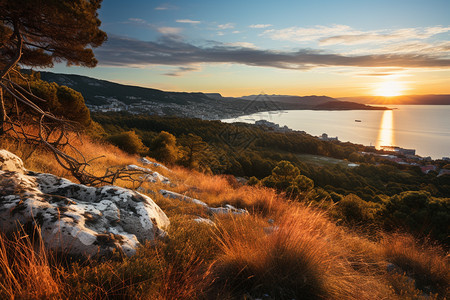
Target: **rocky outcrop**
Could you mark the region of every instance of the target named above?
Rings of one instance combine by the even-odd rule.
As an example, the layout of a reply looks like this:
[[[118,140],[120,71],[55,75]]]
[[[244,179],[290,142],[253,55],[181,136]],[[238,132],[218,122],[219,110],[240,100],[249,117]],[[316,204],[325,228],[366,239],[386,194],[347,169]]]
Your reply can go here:
[[[158,191],[163,197],[171,199],[175,199],[186,202],[192,203],[206,208],[208,213],[212,215],[215,214],[236,214],[234,215],[248,214],[248,211],[244,209],[240,209],[228,204],[222,207],[210,207],[204,202],[200,200],[193,198],[189,197],[185,195],[170,191],[162,189]]]
[[[126,169],[131,170],[140,171],[144,173],[147,173],[147,175],[141,177],[141,179],[145,182],[150,182],[154,183],[159,182],[166,184],[171,184],[171,183],[170,179],[164,176],[159,173],[148,168],[141,167],[136,165],[128,165]]]
[[[185,195],[170,191],[162,189],[160,189],[159,192],[163,197],[171,199],[175,199],[186,202],[191,203],[202,206],[207,207],[208,207],[208,205],[202,201],[197,199],[192,198]]]
[[[40,226],[44,243],[48,248],[72,255],[94,256],[99,255],[109,255],[116,251],[120,251],[129,256],[134,254],[138,245],[146,241],[154,241],[159,238],[165,238],[166,232],[162,229],[169,225],[169,220],[162,210],[149,197],[137,192],[115,186],[107,186],[96,188],[74,183],[66,179],[49,174],[29,172],[23,168],[22,161],[16,156],[4,150],[0,150],[0,227],[3,232],[10,232],[16,229],[18,224],[35,224]]]
[[[148,159],[144,157],[142,157],[141,159],[140,157],[140,162],[144,164],[145,165],[152,165],[152,166],[161,168],[170,172],[171,170],[165,166],[156,162],[151,161]]]

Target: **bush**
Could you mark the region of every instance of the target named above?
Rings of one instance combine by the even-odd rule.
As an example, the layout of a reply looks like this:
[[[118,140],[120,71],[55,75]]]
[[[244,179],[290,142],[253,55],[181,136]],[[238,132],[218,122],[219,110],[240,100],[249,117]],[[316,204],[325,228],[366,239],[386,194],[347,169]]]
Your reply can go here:
[[[371,209],[369,204],[356,195],[352,194],[349,194],[336,203],[334,210],[335,210],[335,217],[339,218],[349,224],[353,224],[362,223],[366,222],[372,219]]]
[[[138,154],[145,155],[148,149],[142,142],[138,135],[133,131],[128,131],[113,135],[108,137],[107,140],[113,144],[117,146],[123,150],[131,154]]]
[[[430,235],[438,240],[448,244],[448,224],[450,224],[450,198],[434,198],[428,192],[420,191],[408,191],[392,197],[384,204],[379,213],[378,217],[388,230],[395,230],[401,227],[413,233],[424,235]]]
[[[252,176],[252,178],[251,176],[247,182],[247,185],[253,186],[257,185],[260,181],[254,176]]]

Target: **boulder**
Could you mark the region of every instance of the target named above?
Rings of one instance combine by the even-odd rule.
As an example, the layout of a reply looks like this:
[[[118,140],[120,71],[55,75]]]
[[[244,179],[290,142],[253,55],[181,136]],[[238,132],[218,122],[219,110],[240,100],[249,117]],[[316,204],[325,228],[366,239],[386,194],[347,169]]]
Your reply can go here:
[[[96,256],[110,255],[118,250],[129,256],[135,254],[137,246],[146,241],[154,241],[167,235],[163,228],[169,227],[169,220],[162,210],[147,196],[134,191],[115,186],[105,186],[96,188],[74,183],[66,179],[49,174],[30,172],[24,169],[20,158],[2,149],[0,156],[0,229],[6,233],[16,230],[18,224],[40,225],[43,241],[48,248],[71,255]]]

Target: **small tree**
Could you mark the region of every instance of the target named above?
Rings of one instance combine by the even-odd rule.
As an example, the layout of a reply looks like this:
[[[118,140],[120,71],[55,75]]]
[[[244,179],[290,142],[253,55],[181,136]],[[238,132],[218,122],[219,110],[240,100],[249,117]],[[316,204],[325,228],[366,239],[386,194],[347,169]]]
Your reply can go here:
[[[272,175],[264,178],[261,183],[266,186],[275,188],[280,191],[284,191],[292,196],[296,196],[302,192],[306,192],[312,190],[314,186],[314,181],[304,175],[300,175],[300,170],[288,161],[280,161],[277,165],[272,171]]]
[[[179,151],[178,147],[176,143],[176,137],[169,133],[165,131],[161,131],[158,135],[154,140],[150,148],[150,154],[155,158],[163,162],[171,164],[175,163],[179,157]]]
[[[191,133],[180,138],[179,141],[182,146],[181,148],[183,153],[183,158],[181,159],[181,163],[186,166],[190,168],[198,169],[202,162],[202,160],[206,160],[205,156],[208,148],[208,144],[203,141],[201,137]]]

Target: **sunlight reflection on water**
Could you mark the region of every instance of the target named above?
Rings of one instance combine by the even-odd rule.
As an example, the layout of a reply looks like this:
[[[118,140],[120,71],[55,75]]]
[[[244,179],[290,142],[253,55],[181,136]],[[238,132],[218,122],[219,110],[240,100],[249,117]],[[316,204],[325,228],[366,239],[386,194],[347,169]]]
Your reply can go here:
[[[393,130],[394,132],[393,123],[393,111],[391,110],[385,110],[383,113],[380,124],[378,133],[378,137],[376,141],[376,148],[379,149],[383,146],[394,146],[395,140],[394,142],[394,137]]]

